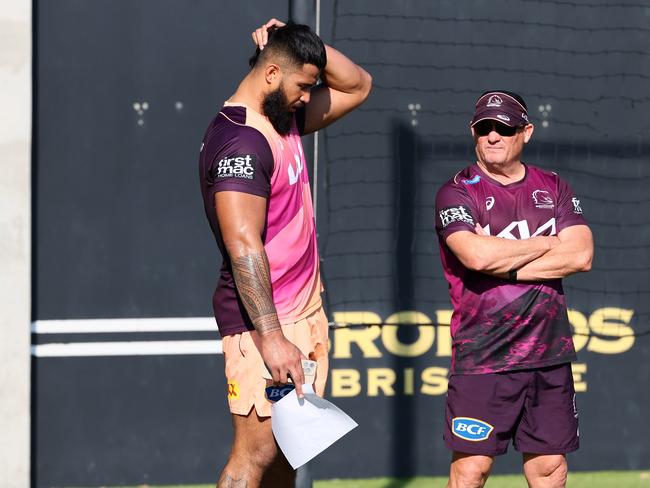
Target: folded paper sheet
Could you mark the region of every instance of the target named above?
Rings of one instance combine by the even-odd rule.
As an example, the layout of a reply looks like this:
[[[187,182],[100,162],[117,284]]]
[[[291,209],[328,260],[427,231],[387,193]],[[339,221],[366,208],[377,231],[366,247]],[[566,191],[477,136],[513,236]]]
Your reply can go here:
[[[272,429],[279,446],[294,469],[298,468],[312,459],[357,426],[357,423],[340,409],[330,402],[321,398],[315,394],[312,385],[303,385],[304,399],[299,400],[295,391],[292,391],[272,406]]]

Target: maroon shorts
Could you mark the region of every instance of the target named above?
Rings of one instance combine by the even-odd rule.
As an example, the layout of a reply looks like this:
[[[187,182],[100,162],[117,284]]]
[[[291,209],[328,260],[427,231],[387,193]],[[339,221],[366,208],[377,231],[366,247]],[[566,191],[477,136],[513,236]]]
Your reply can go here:
[[[536,369],[500,373],[469,375],[454,375],[450,376],[446,405],[446,423],[443,437],[448,448],[459,452],[492,456],[505,454],[511,438],[517,451],[535,454],[562,454],[577,450],[579,446],[578,420],[571,366],[567,363],[560,365]]]

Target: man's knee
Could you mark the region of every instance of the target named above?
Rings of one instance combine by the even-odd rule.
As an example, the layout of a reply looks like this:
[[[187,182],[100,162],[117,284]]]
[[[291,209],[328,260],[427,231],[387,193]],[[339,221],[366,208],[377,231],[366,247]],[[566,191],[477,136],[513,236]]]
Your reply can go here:
[[[234,439],[230,455],[224,471],[238,475],[242,474],[256,478],[261,478],[266,469],[270,467],[276,459],[278,451],[271,429],[270,419],[258,417],[253,408],[248,416],[233,415]]]
[[[484,469],[482,466],[474,465],[465,465],[462,467],[456,467],[453,478],[456,481],[450,485],[454,488],[479,488],[483,487],[489,475],[489,470]]]
[[[562,488],[566,486],[568,475],[568,467],[566,462],[558,466],[557,466],[553,472],[548,475],[549,479],[552,483],[553,487],[557,486],[558,488]]]
[[[229,458],[221,474],[219,482],[217,486],[226,488],[242,486],[259,486],[261,481],[277,461],[278,453],[275,443],[271,442],[258,443],[256,446],[249,444],[244,446],[240,445],[236,447],[232,450]]]
[[[566,485],[568,474],[568,468],[566,462],[561,462],[546,466],[544,470],[539,474],[538,481],[533,487],[539,486],[541,488],[564,488]]]
[[[524,472],[531,488],[565,488],[568,475],[568,467],[565,456],[561,455],[545,455],[541,456],[529,455],[525,455]]]
[[[479,488],[483,487],[490,473],[493,460],[487,456],[465,455],[466,454],[455,453],[452,462],[450,472],[450,488]]]

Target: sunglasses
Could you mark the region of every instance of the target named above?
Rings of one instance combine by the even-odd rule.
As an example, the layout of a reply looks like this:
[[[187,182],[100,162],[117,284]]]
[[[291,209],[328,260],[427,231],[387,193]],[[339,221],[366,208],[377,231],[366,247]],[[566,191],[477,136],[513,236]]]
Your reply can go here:
[[[481,136],[487,136],[490,132],[495,131],[501,136],[510,137],[516,134],[519,129],[524,126],[518,126],[512,127],[502,123],[492,120],[484,120],[479,122],[473,126],[475,134]]]

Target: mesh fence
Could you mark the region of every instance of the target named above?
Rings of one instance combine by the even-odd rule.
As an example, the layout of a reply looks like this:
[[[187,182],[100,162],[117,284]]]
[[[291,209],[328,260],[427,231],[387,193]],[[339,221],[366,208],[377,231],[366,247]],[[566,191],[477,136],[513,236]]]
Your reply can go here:
[[[650,211],[649,118],[650,51],[646,45],[650,30],[650,3],[595,3],[563,1],[502,0],[487,2],[335,2],[330,32],[332,43],[372,73],[375,85],[370,99],[356,114],[324,131],[319,216],[319,236],[331,319],[339,326],[397,323],[410,322],[443,323],[451,307],[441,266],[434,224],[434,198],[439,187],[459,170],[476,161],[468,125],[476,98],[487,89],[505,89],[523,94],[536,130],[524,153],[524,161],[554,171],[570,183],[579,196],[595,238],[595,257],[592,272],[567,278],[564,285],[575,331],[577,335],[650,335]],[[367,312],[352,320],[341,320],[341,312]],[[411,315],[394,313],[417,310]]]

